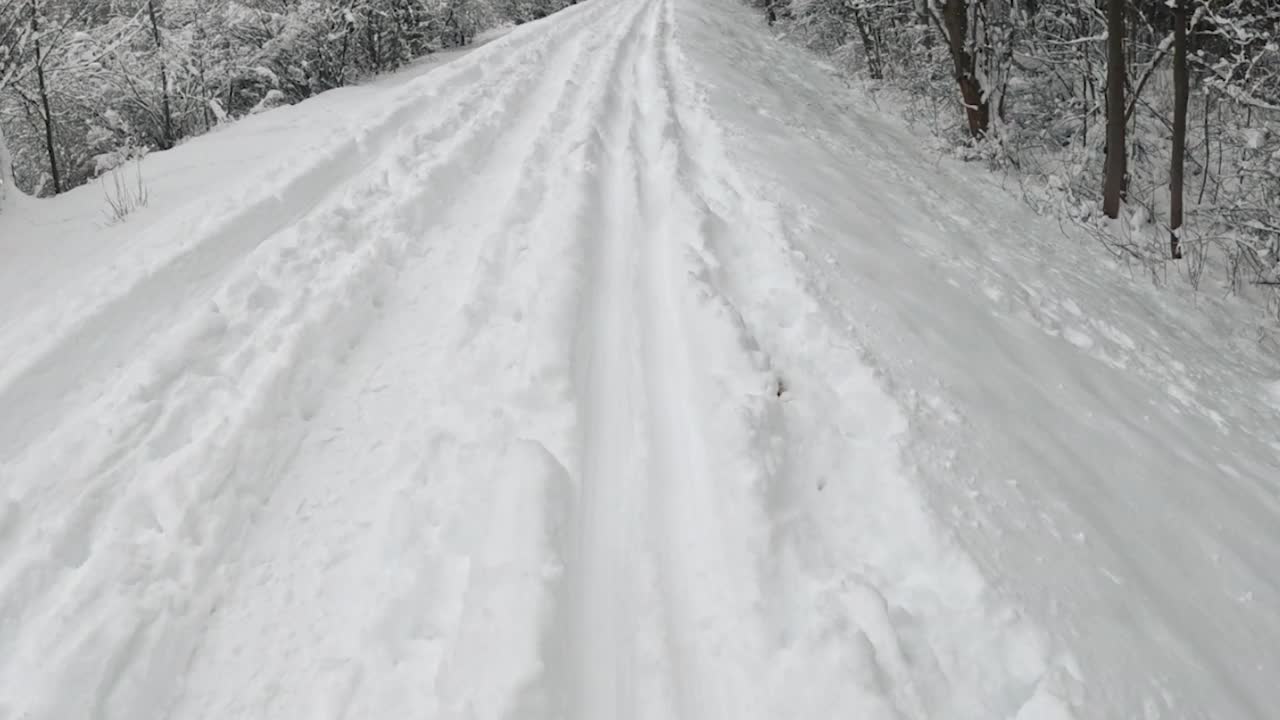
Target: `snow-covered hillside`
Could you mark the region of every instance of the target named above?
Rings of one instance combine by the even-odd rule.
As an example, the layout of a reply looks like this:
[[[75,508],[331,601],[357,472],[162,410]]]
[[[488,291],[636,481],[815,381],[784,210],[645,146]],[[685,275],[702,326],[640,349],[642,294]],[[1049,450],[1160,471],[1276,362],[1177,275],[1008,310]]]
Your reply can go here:
[[[148,206],[104,228],[102,188],[85,187],[52,201],[19,200],[0,220],[0,720],[493,718],[611,720],[1272,718],[1280,693],[1280,354],[1266,335],[1235,336],[1226,303],[1199,307],[1124,276],[1082,240],[1029,213],[978,169],[939,161],[801,52],[778,44],[735,0],[589,0],[446,63],[269,112],[145,160]]]

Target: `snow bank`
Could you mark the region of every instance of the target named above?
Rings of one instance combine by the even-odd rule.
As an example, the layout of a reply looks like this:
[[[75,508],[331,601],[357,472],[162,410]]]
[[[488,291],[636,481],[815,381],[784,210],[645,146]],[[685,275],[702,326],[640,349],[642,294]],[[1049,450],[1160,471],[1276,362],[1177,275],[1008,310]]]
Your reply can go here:
[[[781,47],[754,24],[747,9],[716,2],[687,9],[681,46],[707,83],[706,105],[724,129],[729,162],[744,169],[743,195],[770,199],[751,221],[726,220],[727,236],[752,226],[785,241],[782,248],[736,272],[744,317],[753,306],[776,317],[762,327],[796,328],[767,347],[782,377],[812,375],[814,387],[789,379],[798,402],[790,412],[814,418],[800,470],[821,478],[823,497],[802,537],[829,533],[828,550],[814,554],[841,569],[865,566],[866,541],[831,529],[869,526],[873,537],[893,538],[870,551],[900,551],[871,582],[888,599],[891,618],[909,616],[918,629],[902,635],[929,638],[943,675],[959,680],[946,715],[1011,716],[1127,717],[1162,711],[1181,716],[1268,717],[1276,659],[1268,649],[1280,628],[1265,608],[1280,602],[1264,570],[1279,560],[1272,478],[1280,476],[1272,410],[1259,402],[1258,380],[1275,377],[1275,363],[1258,344],[1227,334],[1239,323],[1218,321],[1218,308],[1190,308],[1141,279],[1124,281],[1088,238],[1071,237],[1024,209],[979,172],[925,155],[913,138],[812,65],[805,54]],[[866,488],[853,468],[894,440],[893,404],[906,422],[899,483],[878,477]],[[765,296],[766,280],[788,265],[803,279],[801,295]],[[726,263],[752,257],[758,240],[718,254]],[[843,473],[854,490],[847,505],[830,498]],[[857,381],[859,362],[874,369],[874,383]],[[857,420],[861,410],[880,407],[879,421]],[[841,436],[851,458],[838,461]],[[899,550],[896,537],[916,538]]]

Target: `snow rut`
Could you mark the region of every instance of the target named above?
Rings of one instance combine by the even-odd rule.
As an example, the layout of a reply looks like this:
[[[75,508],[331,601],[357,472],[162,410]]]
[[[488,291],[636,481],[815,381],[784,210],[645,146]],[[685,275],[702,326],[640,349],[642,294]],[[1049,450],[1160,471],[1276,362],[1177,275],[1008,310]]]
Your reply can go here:
[[[701,328],[700,309],[691,301],[684,254],[691,251],[697,224],[688,225],[664,120],[673,100],[660,81],[670,35],[669,4],[658,0],[647,4],[642,25],[632,32],[614,70],[614,94],[606,100],[591,147],[592,162],[601,167],[597,198],[581,229],[588,267],[574,370],[581,426],[577,553],[570,564],[576,625],[572,630],[571,718],[753,717],[760,712],[750,687],[760,668],[759,622],[745,606],[760,592],[753,578],[737,574],[743,559],[727,549],[742,539],[720,519],[723,493],[736,490],[720,483],[705,430],[712,418],[703,413],[698,387],[711,380],[692,359],[703,347],[691,339]]]
[[[121,369],[121,378],[94,402],[6,462],[7,489],[18,510],[6,523],[14,553],[0,559],[0,605],[7,619],[3,667],[7,670],[41,662],[43,687],[0,688],[8,708],[32,718],[145,716],[170,693],[214,592],[214,573],[288,463],[307,419],[315,414],[321,386],[378,312],[386,291],[406,260],[419,251],[422,232],[466,185],[450,182],[503,133],[537,87],[539,62],[562,41],[605,16],[609,8],[596,4],[577,12],[542,36],[527,35],[498,68],[511,71],[464,93],[444,119],[428,120],[371,167],[302,220],[237,262],[218,289],[161,343]]]
[[[326,663],[325,675],[354,679],[324,705],[338,716],[385,716],[409,711],[415,702],[442,717],[558,717],[563,613],[560,566],[564,563],[569,476],[552,452],[568,386],[559,362],[563,322],[555,317],[569,301],[545,298],[569,283],[539,281],[569,253],[574,204],[557,202],[547,188],[590,186],[575,150],[581,147],[591,106],[607,93],[608,58],[641,8],[617,3],[595,21],[603,32],[582,35],[538,67],[538,82],[501,137],[472,159],[473,179],[426,231],[425,243],[466,249],[405,270],[393,308],[343,375],[367,378],[379,390],[356,407],[336,401],[315,422],[344,427],[341,438],[296,461],[278,501],[263,511],[264,537],[249,546],[277,548],[245,558],[248,567],[308,566],[275,574],[274,610],[254,620],[263,590],[250,581],[232,594],[193,669],[193,692],[174,717],[223,716],[228,659],[246,642],[266,661],[268,683],[256,671],[243,679],[239,700],[275,717],[295,713],[316,670],[296,667],[288,658],[311,655],[348,659]],[[366,472],[324,472],[353,453],[369,458]],[[334,562],[309,549],[312,544],[355,545]],[[352,410],[384,416],[368,429],[350,428]],[[399,528],[362,542],[349,528]],[[370,570],[388,557],[406,557],[391,571]],[[294,505],[309,507],[305,522],[292,520]],[[451,292],[412,291],[444,282]],[[448,269],[469,267],[474,271],[450,280]],[[288,597],[324,597],[301,607]],[[329,618],[351,616],[336,633]],[[285,524],[273,529],[265,515],[280,516]],[[423,692],[422,679],[435,677],[434,686]],[[386,435],[401,435],[388,451]],[[261,628],[243,630],[244,618]],[[387,500],[369,503],[370,492]],[[337,534],[317,536],[327,526]]]
[[[588,144],[587,162],[597,169],[598,184],[578,232],[587,249],[587,284],[582,320],[584,331],[574,364],[574,388],[582,393],[581,420],[583,431],[579,484],[578,535],[569,565],[573,624],[569,629],[571,658],[568,693],[572,718],[630,718],[637,694],[628,684],[634,676],[629,628],[631,590],[627,572],[633,564],[635,542],[627,514],[633,507],[639,465],[633,436],[637,385],[633,380],[631,330],[634,315],[628,254],[634,252],[634,191],[622,104],[625,88],[620,82],[638,50],[640,26],[631,26],[610,68],[607,94]]]

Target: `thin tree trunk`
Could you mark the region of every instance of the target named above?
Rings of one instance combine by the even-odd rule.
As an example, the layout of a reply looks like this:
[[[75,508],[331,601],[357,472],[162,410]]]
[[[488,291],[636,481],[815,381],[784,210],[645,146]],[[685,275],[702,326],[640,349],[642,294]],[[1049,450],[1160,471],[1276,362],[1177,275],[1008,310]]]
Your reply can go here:
[[[212,114],[209,106],[210,102],[214,99],[209,90],[203,57],[202,55],[198,68],[198,77],[201,93],[202,116],[205,124],[205,131],[211,130],[214,124]]]
[[[1183,223],[1184,172],[1189,84],[1187,66],[1187,0],[1177,0],[1175,10],[1174,58],[1173,75],[1174,80],[1175,102],[1172,138],[1172,150],[1170,174],[1170,226],[1171,230],[1170,247],[1172,259],[1182,258],[1179,231]]]
[[[1129,41],[1125,48],[1127,60],[1127,69],[1136,69],[1138,63],[1137,52],[1137,45],[1139,22],[1137,9],[1134,2],[1130,1],[1125,3],[1126,14],[1127,18],[1126,35]],[[1128,72],[1126,75],[1126,83],[1128,80]]]
[[[1092,109],[1096,104],[1096,95],[1093,78],[1094,72],[1090,58],[1091,50],[1082,42],[1079,47],[1081,60],[1083,67],[1081,78],[1081,92],[1083,99],[1082,143],[1088,148],[1089,125],[1092,114]],[[1078,18],[1078,28],[1077,32],[1079,37],[1089,37],[1092,26],[1092,17],[1081,8]]]
[[[1202,182],[1197,199],[1197,204],[1203,201],[1209,175],[1210,175],[1211,151],[1210,117],[1212,98],[1212,92],[1207,90],[1204,97],[1203,108],[1203,133],[1205,154],[1203,168],[1201,175]]]
[[[1108,70],[1107,75],[1107,128],[1105,173],[1103,197],[1103,211],[1110,219],[1118,218],[1124,193],[1125,177],[1127,170],[1125,108],[1125,56],[1124,52],[1125,10],[1126,0],[1108,0],[1107,25]]]
[[[162,111],[162,132],[161,149],[170,149],[176,142],[174,130],[167,76],[167,70],[163,55],[163,41],[154,0],[148,0],[147,8],[153,34],[153,38],[159,58],[159,68],[161,87]]]
[[[62,190],[62,181],[57,159],[54,123],[43,65],[42,49],[40,44],[38,16],[39,10],[36,0],[31,1],[31,25],[36,61],[36,70],[38,86],[42,106],[46,145],[54,190],[54,194],[60,194]]]
[[[345,86],[345,72],[347,64],[347,57],[350,41],[350,36],[353,29],[347,26],[347,31],[344,33],[342,47],[340,54],[338,71],[337,86]],[[314,89],[309,92],[314,93]]]
[[[210,103],[216,101],[215,96],[211,94],[207,79],[205,60],[208,37],[205,31],[205,17],[202,13],[197,19],[194,25],[198,60],[197,65],[197,79],[199,84],[202,116],[204,123],[204,131],[210,131],[213,126],[213,120],[210,108]]]
[[[14,181],[11,157],[2,127],[0,127],[0,211],[2,211],[9,197],[17,191]]]
[[[382,58],[379,45],[378,31],[375,25],[376,17],[373,10],[371,8],[368,13],[366,24],[366,41],[371,62],[376,73],[382,72],[383,68]]]
[[[851,15],[862,42],[867,60],[869,74],[872,79],[879,80],[883,78],[882,64],[878,46],[869,33],[861,13],[858,9],[854,9]]]

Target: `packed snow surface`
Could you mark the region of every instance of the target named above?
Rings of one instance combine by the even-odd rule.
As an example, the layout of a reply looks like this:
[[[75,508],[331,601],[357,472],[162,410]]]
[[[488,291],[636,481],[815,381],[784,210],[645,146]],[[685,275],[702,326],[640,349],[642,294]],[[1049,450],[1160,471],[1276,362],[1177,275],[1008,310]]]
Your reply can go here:
[[[1048,720],[1198,718],[1273,720],[1280,704],[1280,365],[1264,337],[1233,335],[1219,303],[1196,307],[1110,268],[1087,242],[1031,214],[979,170],[940,161],[810,58],[777,42],[735,0],[590,0],[445,63],[258,116],[145,161],[150,206],[104,229],[101,189],[85,188],[53,201],[19,200],[0,220],[0,720],[312,720],[422,718],[538,720]]]

